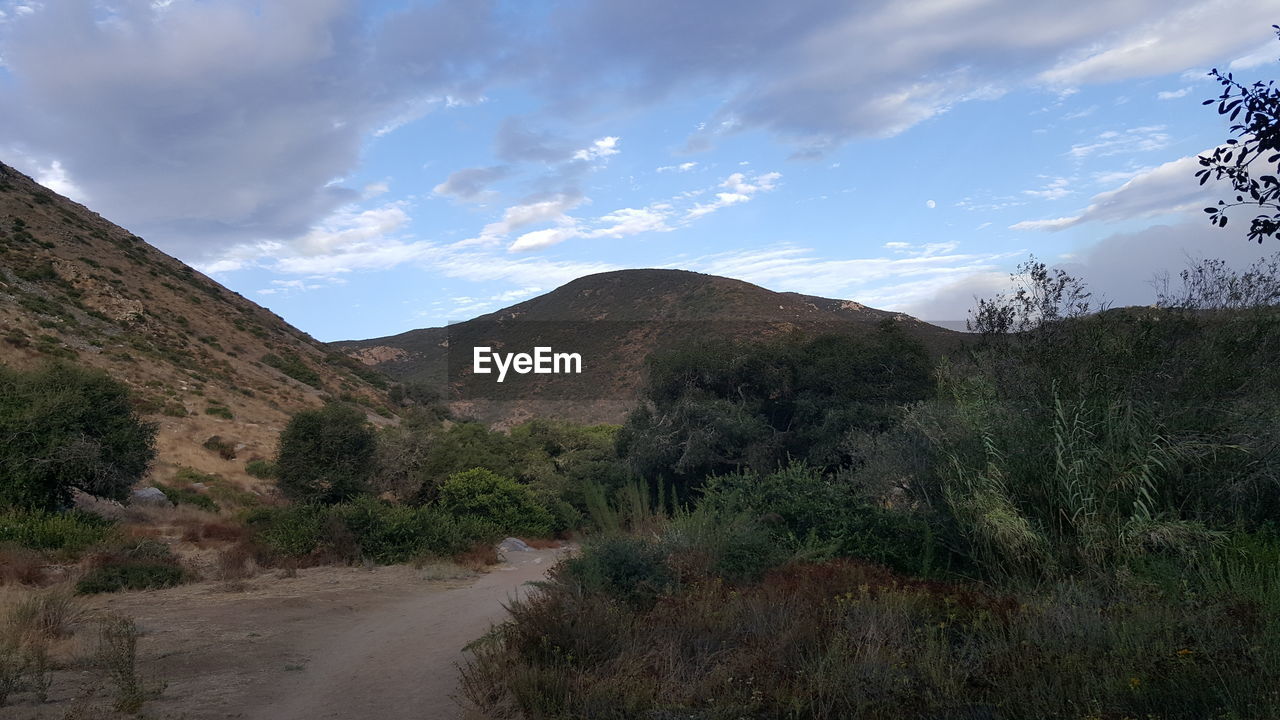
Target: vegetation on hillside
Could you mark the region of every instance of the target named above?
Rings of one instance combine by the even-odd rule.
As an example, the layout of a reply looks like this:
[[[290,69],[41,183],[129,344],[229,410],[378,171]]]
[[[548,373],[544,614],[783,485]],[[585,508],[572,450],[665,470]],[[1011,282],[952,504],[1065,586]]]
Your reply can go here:
[[[1023,289],[981,304],[975,342],[939,362],[920,397],[879,396],[889,422],[847,428],[835,461],[758,452],[775,433],[745,434],[732,470],[693,478],[701,491],[676,504],[643,483],[589,506],[593,533],[578,557],[560,566],[541,593],[512,605],[512,618],[480,646],[465,675],[467,696],[494,717],[1139,718],[1270,718],[1280,713],[1280,472],[1280,383],[1272,369],[1280,341],[1280,315],[1273,303],[1215,309],[1222,295],[1260,297],[1279,280],[1264,263],[1240,274],[1211,263],[1190,269],[1180,290],[1164,293],[1159,307],[1080,311],[1088,288],[1033,261],[1019,279]],[[711,401],[704,376],[669,382],[666,408]],[[786,367],[768,346],[732,355],[755,378]],[[717,417],[689,423],[687,437],[718,432]],[[742,404],[724,403],[725,415],[743,418]],[[770,399],[787,396],[792,386],[779,383]]]

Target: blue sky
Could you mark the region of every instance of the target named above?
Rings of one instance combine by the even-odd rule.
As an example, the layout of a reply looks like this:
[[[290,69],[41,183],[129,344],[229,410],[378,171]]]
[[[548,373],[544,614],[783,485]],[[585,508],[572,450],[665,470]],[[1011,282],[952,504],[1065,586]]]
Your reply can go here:
[[[1269,251],[1243,239],[1244,215],[1228,230],[1211,229],[1200,211],[1224,190],[1195,184],[1195,157],[1227,138],[1226,124],[1200,102],[1218,94],[1207,68],[1230,68],[1242,78],[1274,78],[1280,47],[1269,26],[1280,19],[1280,0],[1087,0],[1069,4],[1015,0],[921,0],[917,2],[565,2],[250,0],[0,0],[0,158],[132,230],[323,340],[373,337],[460,320],[523,300],[591,272],[634,267],[674,267],[737,277],[773,289],[845,298],[934,320],[962,320],[974,297],[995,292],[1029,253],[1078,273],[1115,304],[1149,303],[1155,273],[1180,270],[1188,257],[1222,257],[1241,265]]]

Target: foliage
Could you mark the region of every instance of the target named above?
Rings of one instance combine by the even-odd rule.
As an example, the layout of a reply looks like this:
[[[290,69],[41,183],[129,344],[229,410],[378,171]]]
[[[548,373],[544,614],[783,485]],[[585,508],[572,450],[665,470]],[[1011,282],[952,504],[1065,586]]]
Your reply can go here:
[[[128,545],[124,545],[97,553],[90,561],[90,568],[76,584],[76,593],[86,594],[171,587],[183,583],[189,575],[166,545],[158,541],[146,540]]]
[[[479,518],[509,533],[542,536],[550,534],[553,523],[552,515],[535,500],[529,488],[508,477],[503,476],[484,468],[474,468],[450,476],[440,487],[438,503],[441,509],[458,516]]]
[[[1219,259],[1203,259],[1180,272],[1182,287],[1176,291],[1171,288],[1167,277],[1162,279],[1157,300],[1157,307],[1191,310],[1244,310],[1280,304],[1280,252],[1268,258],[1260,258],[1243,271],[1236,271]]]
[[[253,530],[255,539],[271,554],[279,558],[330,559],[352,562],[365,558],[384,563],[403,562],[422,555],[452,556],[465,551],[480,542],[490,542],[502,534],[502,529],[475,517],[459,517],[434,507],[411,507],[386,503],[372,498],[364,497],[348,503],[329,506],[302,505],[285,508],[259,508],[246,516],[246,523]]]
[[[113,523],[97,516],[78,511],[71,511],[55,513],[41,510],[29,510],[11,509],[0,514],[0,543],[14,543],[23,547],[42,550],[57,550],[77,553],[103,541],[112,533]]]
[[[982,718],[1233,718],[1263,720],[1279,713],[1280,621],[1230,597],[1196,592],[1155,595],[1143,587],[1103,587],[1064,582],[1017,595],[971,585],[914,580],[862,563],[845,561],[818,565],[790,565],[771,572],[758,583],[727,586],[712,576],[689,575],[657,602],[621,603],[613,593],[650,581],[643,571],[619,575],[620,583],[583,584],[575,573],[560,573],[538,593],[511,603],[511,618],[481,645],[463,673],[464,694],[489,717],[741,718],[774,717],[889,719]],[[636,544],[587,547],[580,563],[605,550],[633,558]]]
[[[1065,319],[1082,317],[1094,311],[1090,293],[1083,282],[1060,269],[1052,269],[1032,256],[1017,267],[1019,271],[1010,275],[1014,288],[1012,294],[1001,293],[990,299],[979,299],[977,307],[966,322],[967,330],[985,335],[993,335],[1034,330]]]
[[[1217,205],[1205,208],[1211,222],[1218,227],[1225,227],[1228,219],[1226,212],[1229,208],[1248,205],[1280,211],[1280,182],[1275,174],[1257,174],[1258,169],[1251,166],[1264,162],[1280,169],[1280,90],[1273,81],[1246,85],[1236,81],[1232,73],[1224,74],[1215,68],[1210,74],[1224,89],[1216,100],[1218,113],[1233,122],[1230,131],[1235,137],[1229,139],[1209,155],[1197,158],[1203,169],[1196,172],[1202,186],[1212,177],[1215,181],[1227,179],[1236,195],[1232,203],[1221,199]],[[1252,221],[1248,237],[1260,243],[1266,238],[1280,236],[1280,212],[1272,215],[1259,214]],[[1212,105],[1215,99],[1205,100],[1204,105]],[[1274,27],[1280,37],[1280,26]]]
[[[0,366],[0,474],[6,481],[0,485],[0,505],[53,510],[69,506],[73,489],[118,500],[125,499],[131,486],[144,474],[154,456],[155,426],[141,421],[131,407],[128,389],[101,372],[55,363],[28,372]]]
[[[269,461],[261,459],[252,459],[245,465],[245,472],[252,477],[263,479],[272,479],[276,478],[278,474],[278,470],[275,464]]]
[[[789,547],[797,551],[807,546],[830,556],[856,557],[884,564],[899,570],[927,575],[937,569],[933,565],[943,553],[930,529],[926,518],[908,508],[889,509],[857,485],[852,475],[833,476],[799,464],[794,464],[769,474],[737,473],[708,479],[699,507],[727,517],[743,515],[768,524],[757,531],[775,546]]]
[[[336,503],[353,498],[367,490],[367,483],[373,472],[376,437],[360,410],[345,404],[330,403],[318,410],[306,410],[295,414],[281,434],[276,462],[279,486],[289,498],[302,502]]]
[[[926,398],[932,393],[928,356],[922,346],[905,336],[892,322],[887,322],[867,336],[788,337],[767,343],[721,344],[693,347],[650,358],[644,405],[631,414],[618,436],[618,452],[641,477],[669,479],[684,498],[708,475],[751,469],[766,473],[796,458],[823,469],[837,468],[851,460],[842,440],[852,431],[882,431],[892,427],[900,416],[899,406]]]
[[[321,379],[318,373],[296,354],[286,352],[278,355],[273,353],[262,356],[262,363],[278,370],[287,376],[307,385],[318,388],[321,386]]]
[[[236,448],[235,443],[225,440],[220,436],[214,435],[205,440],[201,447],[216,453],[224,460],[231,460],[235,458],[236,452]]]
[[[574,581],[588,591],[601,593],[636,607],[651,607],[657,599],[674,589],[676,577],[667,564],[667,552],[659,543],[649,538],[625,535],[607,535],[586,544],[582,553],[566,560],[563,567],[563,578]]]
[[[217,512],[219,507],[215,500],[209,496],[191,487],[178,487],[163,485],[157,485],[157,487],[173,505],[190,505],[209,512]]]

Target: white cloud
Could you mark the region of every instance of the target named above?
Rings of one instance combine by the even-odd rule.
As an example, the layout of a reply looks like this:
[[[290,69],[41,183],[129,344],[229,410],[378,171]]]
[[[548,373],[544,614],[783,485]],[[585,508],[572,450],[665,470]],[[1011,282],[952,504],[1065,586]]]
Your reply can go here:
[[[1201,186],[1193,174],[1200,168],[1197,156],[1213,153],[1212,147],[1199,154],[1181,158],[1138,173],[1119,187],[1093,196],[1089,205],[1077,215],[1046,220],[1032,220],[1020,222],[1010,226],[1015,230],[1060,230],[1091,221],[1111,222],[1196,211],[1211,204],[1225,190],[1213,183]]]
[[[878,257],[843,259],[819,258],[811,249],[789,246],[734,251],[697,258],[689,263],[690,269],[738,278],[780,291],[793,291],[829,297],[851,299],[877,307],[891,309],[933,295],[941,281],[995,269],[1012,256],[1008,253],[976,254],[955,252],[956,244],[945,243],[895,248],[896,257]]]
[[[698,203],[684,214],[686,219],[693,219],[707,215],[727,207],[748,202],[756,193],[772,191],[776,186],[782,174],[775,172],[763,173],[750,178],[741,172],[732,174],[718,185],[726,191],[715,193],[715,200],[708,203]]]
[[[1192,92],[1192,87],[1184,87],[1180,89],[1172,91],[1161,91],[1157,93],[1157,99],[1162,100],[1167,100],[1183,98]]]
[[[937,204],[935,200],[930,199],[925,202],[926,208],[932,209],[936,208]]]
[[[1273,3],[1254,0],[1216,0],[1209,2],[1171,2],[1158,6],[1139,7],[1145,3],[1109,3],[1110,7],[1076,7],[1081,13],[1095,12],[1105,15],[1120,11],[1119,4],[1146,13],[1127,24],[1116,24],[1111,27],[1125,27],[1123,31],[1109,33],[1084,44],[1059,63],[1039,76],[1042,81],[1055,85],[1110,82],[1137,77],[1151,76],[1183,71],[1190,66],[1207,64],[1255,45],[1263,38],[1239,30],[1257,28],[1258,35],[1274,21],[1275,7]]]
[[[1023,191],[1023,194],[1043,200],[1055,200],[1063,198],[1074,193],[1070,188],[1070,179],[1063,177],[1056,177],[1052,179],[1040,189]]]
[[[614,136],[608,136],[595,140],[589,147],[578,150],[572,156],[573,160],[586,161],[590,161],[618,154],[620,151],[617,146],[621,138]]]
[[[690,161],[674,165],[664,166],[656,168],[656,172],[660,173],[675,172],[689,172],[697,167],[699,163],[695,161]]]
[[[1107,131],[1102,133],[1092,142],[1073,145],[1068,154],[1077,159],[1083,159],[1091,156],[1104,157],[1116,155],[1155,151],[1166,148],[1171,138],[1165,131],[1165,125],[1130,128],[1122,131]]]

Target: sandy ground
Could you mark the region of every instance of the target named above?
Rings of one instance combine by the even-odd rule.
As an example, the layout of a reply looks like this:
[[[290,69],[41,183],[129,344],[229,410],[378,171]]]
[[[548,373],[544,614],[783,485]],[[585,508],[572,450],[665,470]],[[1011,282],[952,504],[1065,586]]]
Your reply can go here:
[[[326,567],[300,570],[292,579],[263,574],[241,589],[218,583],[201,583],[167,590],[118,594],[93,600],[94,609],[132,616],[143,634],[139,641],[139,668],[147,679],[167,683],[162,695],[144,706],[145,716],[159,718],[275,720],[368,719],[379,720],[461,718],[464,711],[455,695],[463,648],[505,617],[505,602],[530,590],[525,583],[540,579],[563,551],[553,549],[506,553],[506,561],[479,575],[454,566],[352,568]],[[0,717],[61,718],[57,706],[75,696],[74,683],[65,678],[55,684],[48,706],[0,709]]]

